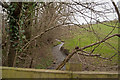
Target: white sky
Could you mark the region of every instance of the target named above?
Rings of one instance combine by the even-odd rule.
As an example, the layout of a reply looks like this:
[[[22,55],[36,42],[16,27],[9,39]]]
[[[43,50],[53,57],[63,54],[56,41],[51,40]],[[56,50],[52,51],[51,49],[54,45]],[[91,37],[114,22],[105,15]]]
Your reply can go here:
[[[80,0],[80,1],[111,1],[111,0]],[[35,0],[39,2],[39,1],[59,1],[59,0]],[[61,1],[70,1],[70,0],[61,0]],[[119,0],[114,0],[114,2],[118,2]],[[8,2],[9,0],[4,0],[4,1]],[[15,1],[15,0],[10,0],[10,1]],[[26,1],[30,1],[30,0],[26,0]],[[79,1],[79,0],[75,0],[75,1]],[[22,1],[25,1],[25,0],[22,0]],[[16,1],[17,1],[17,0]],[[18,0],[19,1],[19,0]]]
[[[88,2],[95,1],[95,2],[106,2],[107,1],[107,2],[110,2],[112,6],[111,0],[74,0],[74,1],[88,1]],[[85,20],[79,17],[78,17],[78,15],[76,15],[76,19],[81,22],[80,23],[86,23]],[[116,16],[115,14],[110,14],[106,16],[109,17],[109,19],[114,19]],[[114,0],[115,3],[117,4],[118,1],[120,1],[120,0]],[[103,21],[103,19],[99,17],[99,20]],[[70,1],[70,0],[62,0],[62,1]],[[88,20],[88,23],[90,19],[89,18],[86,18]],[[0,6],[0,13],[1,13],[1,6]],[[11,1],[17,1],[17,0],[11,0]],[[46,0],[46,1],[52,1],[52,0]],[[9,1],[9,0],[4,0],[4,1]],[[37,0],[37,1],[41,1],[41,0]],[[55,0],[53,0],[54,2]],[[57,2],[58,0],[56,0]],[[18,1],[19,1],[19,0]],[[24,1],[24,0],[23,1]],[[28,0],[29,1],[29,0]],[[44,0],[43,0],[44,1]]]
[[[96,15],[92,14],[92,17],[95,18],[96,20],[99,20],[99,21],[108,21],[108,20],[113,20],[117,18],[117,14],[116,13],[111,13],[101,16],[98,15],[96,16]],[[91,18],[85,17],[85,19],[81,17],[80,17],[81,15],[79,16],[78,14],[75,15],[76,20],[73,19],[73,22],[75,22],[76,24],[81,24],[83,23],[86,24],[88,22],[89,23],[91,21],[91,22],[95,22],[95,20],[90,18]],[[80,0],[80,1],[85,1],[86,2],[87,1],[87,2],[91,2],[92,1],[92,2],[95,1],[95,2],[100,2],[101,3],[101,2],[109,2],[111,7],[112,6],[114,8],[112,3],[111,0]],[[96,10],[100,10],[100,11],[104,9],[101,9],[101,7],[95,8]],[[91,14],[90,13],[86,13],[87,16],[91,17]],[[114,0],[115,3],[117,4],[118,1],[120,1],[120,0]],[[106,16],[106,17],[103,17],[103,16]],[[108,6],[106,6],[108,8]],[[108,17],[106,18],[106,17]],[[85,20],[85,19],[87,19]],[[76,21],[77,20],[77,22]],[[87,20],[87,22],[86,21]],[[75,0],[76,1],[76,0]],[[85,14],[85,13],[84,13]],[[79,23],[78,23],[79,22]]]

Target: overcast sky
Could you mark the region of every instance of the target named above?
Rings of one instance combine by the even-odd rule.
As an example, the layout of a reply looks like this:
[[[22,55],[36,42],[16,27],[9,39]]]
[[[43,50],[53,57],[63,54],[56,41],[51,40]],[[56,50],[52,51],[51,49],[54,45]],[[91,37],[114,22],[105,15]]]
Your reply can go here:
[[[70,1],[72,0],[36,0],[37,2],[38,1],[38,2],[41,1],[46,1],[44,2],[51,1],[63,1],[68,2],[66,1]],[[110,0],[73,0],[76,1],[112,1]],[[33,0],[11,0],[9,1],[35,1]],[[114,0],[114,2],[118,2],[120,0]],[[8,3],[9,0],[2,0],[3,1],[7,1]]]
[[[85,1],[86,2],[87,1],[87,2],[95,1],[95,2],[106,2],[106,1],[109,2],[112,6],[114,5],[112,5],[111,0],[74,0],[74,1]],[[78,21],[80,21],[80,24],[82,24],[82,23],[86,23],[86,21],[83,18],[80,18],[78,15],[76,15],[76,18]],[[114,18],[116,18],[116,14],[109,14],[107,16],[110,20],[113,20]],[[104,21],[105,19],[103,20],[103,18],[100,17],[98,18],[99,20]],[[117,4],[118,1],[120,1],[120,0],[114,0],[114,2]],[[43,0],[43,1],[55,1],[55,0]],[[87,20],[88,20],[89,23],[90,19],[86,17]],[[0,6],[0,13],[1,13],[1,6]],[[17,0],[11,0],[11,1],[17,1]],[[69,0],[63,0],[63,1],[69,1]],[[9,0],[4,0],[4,1],[9,1]],[[37,0],[37,1],[41,1],[41,0]],[[57,2],[58,0],[56,0]],[[19,0],[18,0],[19,1]],[[24,0],[23,1],[24,1]],[[31,0],[32,1],[32,0]],[[99,8],[98,8],[99,9]],[[89,15],[89,14],[88,14]],[[94,20],[93,21],[94,21]]]
[[[117,15],[115,11],[114,13],[105,14],[105,15],[103,14],[103,16],[100,16],[92,13],[92,18],[94,18],[94,19],[92,19],[84,16],[84,18],[83,17],[81,17],[80,13],[77,14],[75,15],[75,19],[74,18],[72,18],[74,23],[75,22],[76,24],[83,24],[83,23],[86,24],[88,22],[89,24],[90,22],[97,22],[94,19],[99,20],[99,21],[109,21],[109,20],[114,20],[114,19],[117,19]],[[114,8],[114,7],[112,3],[111,0],[78,0],[78,1],[85,1],[85,2],[87,1],[87,2],[93,2],[94,1],[94,2],[100,2],[101,3],[101,2],[109,2],[110,3],[110,6],[106,6],[107,9],[108,7],[113,7]],[[95,8],[97,10],[101,11],[104,10],[100,7]],[[91,13],[86,13],[87,16],[91,17]],[[118,1],[120,1],[120,0],[114,0],[114,1],[117,4]],[[76,0],[73,1],[76,1]],[[84,18],[86,18],[84,19]],[[76,21],[76,20],[78,20]],[[86,21],[87,20],[87,22]],[[85,14],[85,13],[84,13]]]
[[[80,0],[80,1],[97,1],[98,2],[98,1],[101,2],[101,1],[108,1],[111,2],[111,0]],[[114,1],[117,4],[118,1],[120,1],[120,0],[114,0]],[[55,0],[45,0],[45,1],[55,1]],[[1,1],[5,1],[8,2],[9,0],[1,0]],[[17,0],[11,0],[11,1],[17,1]],[[69,1],[69,0],[63,0],[63,1]],[[0,12],[1,12],[1,6],[0,6]],[[41,1],[41,0],[37,0],[37,1]],[[22,0],[22,1],[25,1],[25,0]],[[58,0],[56,0],[57,2]],[[76,2],[77,0],[75,0]],[[19,0],[18,1],[19,1]],[[31,0],[32,1],[32,0]],[[44,0],[43,1],[44,1]],[[79,1],[79,0],[78,1]]]

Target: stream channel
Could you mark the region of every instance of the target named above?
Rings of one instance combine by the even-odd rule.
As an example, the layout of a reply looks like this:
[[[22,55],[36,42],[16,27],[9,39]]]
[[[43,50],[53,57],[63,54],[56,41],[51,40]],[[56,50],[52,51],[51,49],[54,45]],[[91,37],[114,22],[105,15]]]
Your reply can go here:
[[[64,42],[60,41],[61,40],[55,39],[60,42],[62,43],[58,45],[54,47],[53,46],[52,53],[52,54],[55,60],[51,67],[48,68],[50,69],[55,69],[66,57],[66,55],[59,49],[63,46]],[[61,69],[64,70],[65,70],[65,66]]]

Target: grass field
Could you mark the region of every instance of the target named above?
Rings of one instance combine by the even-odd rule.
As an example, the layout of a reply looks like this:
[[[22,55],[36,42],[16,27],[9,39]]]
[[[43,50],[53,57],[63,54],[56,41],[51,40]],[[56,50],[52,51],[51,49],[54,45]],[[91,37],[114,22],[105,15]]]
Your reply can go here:
[[[87,45],[89,45],[96,42],[101,40],[105,38],[105,36],[106,36],[112,31],[113,31],[110,35],[117,33],[118,33],[118,29],[117,28],[109,27],[105,25],[101,24],[92,24],[94,25],[90,25],[92,26],[85,29],[91,30],[93,31],[94,29],[94,32],[89,32],[81,28],[76,28],[76,30],[74,29],[75,30],[70,30],[70,36],[73,36],[69,38],[65,38],[65,36],[62,38],[65,42],[64,46],[65,48],[70,50],[70,53],[75,47],[76,46],[83,47]],[[104,57],[108,57],[108,58],[115,54],[117,49],[118,49],[118,37],[114,37],[106,41],[108,43],[103,43],[99,45],[100,46],[96,48],[93,54],[100,54]],[[116,22],[105,22],[105,24],[112,25],[114,26],[117,25]],[[117,54],[113,59],[114,63],[116,60],[116,63],[118,59]],[[96,46],[91,47],[84,50],[89,51],[90,51]],[[116,49],[116,50],[112,48],[115,47]],[[86,26],[85,24],[84,28]]]

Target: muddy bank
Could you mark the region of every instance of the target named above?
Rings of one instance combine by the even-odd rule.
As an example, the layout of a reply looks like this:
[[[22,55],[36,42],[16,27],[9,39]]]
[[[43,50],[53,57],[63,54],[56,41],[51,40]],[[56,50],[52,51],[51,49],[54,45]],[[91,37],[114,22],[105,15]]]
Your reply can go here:
[[[69,50],[64,48],[65,47],[61,47],[60,50],[62,53],[66,55],[66,56],[70,54]]]

